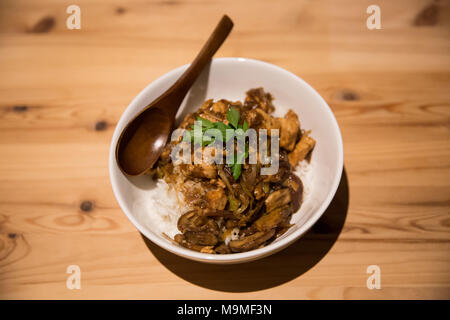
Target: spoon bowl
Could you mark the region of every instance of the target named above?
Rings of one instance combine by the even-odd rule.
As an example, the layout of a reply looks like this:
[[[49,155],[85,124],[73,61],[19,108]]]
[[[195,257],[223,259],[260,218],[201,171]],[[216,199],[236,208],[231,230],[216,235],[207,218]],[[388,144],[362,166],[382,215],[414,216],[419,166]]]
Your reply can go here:
[[[120,165],[123,172],[129,175],[134,176],[140,175],[144,173],[155,164],[159,156],[161,148],[165,145],[171,132],[173,119],[164,109],[156,108],[147,108],[140,115],[130,122],[127,128],[123,131],[116,150],[117,161]]]

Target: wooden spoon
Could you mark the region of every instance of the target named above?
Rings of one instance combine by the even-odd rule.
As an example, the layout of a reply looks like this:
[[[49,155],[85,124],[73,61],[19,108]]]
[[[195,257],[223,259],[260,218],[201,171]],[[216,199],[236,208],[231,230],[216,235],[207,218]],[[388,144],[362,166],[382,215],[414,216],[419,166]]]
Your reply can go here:
[[[156,163],[166,144],[175,122],[175,116],[186,94],[204,68],[209,62],[227,37],[233,26],[233,21],[225,14],[191,65],[171,87],[145,108],[129,122],[122,132],[118,140],[116,148],[116,160],[122,172],[131,176],[141,175],[150,169]]]

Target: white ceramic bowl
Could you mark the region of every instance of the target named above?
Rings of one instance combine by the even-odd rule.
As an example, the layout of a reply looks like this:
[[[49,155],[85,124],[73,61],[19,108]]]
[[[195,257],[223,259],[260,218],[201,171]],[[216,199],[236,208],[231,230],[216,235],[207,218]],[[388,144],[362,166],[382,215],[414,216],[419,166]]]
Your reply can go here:
[[[119,135],[127,123],[143,108],[173,84],[187,67],[187,64],[169,72],[148,85],[131,103],[125,111],[117,124],[111,143],[109,159],[110,178],[114,193],[122,210],[141,233],[157,245],[177,255],[201,262],[225,264],[247,262],[267,256],[284,248],[302,236],[322,215],[330,203],[338,187],[343,169],[343,145],[340,131],[336,120],[330,108],[321,96],[307,83],[295,75],[277,66],[260,61],[243,58],[216,58],[203,72],[186,97],[177,115],[178,122],[187,113],[197,109],[205,99],[213,99],[243,100],[248,89],[258,87],[262,87],[273,95],[277,115],[283,115],[291,107],[298,115],[303,129],[312,130],[312,137],[317,141],[311,161],[312,179],[304,184],[309,191],[299,211],[293,215],[291,221],[294,225],[282,236],[266,246],[249,252],[220,255],[200,253],[175,245],[150,227],[142,217],[153,212],[138,212],[133,203],[144,196],[148,185],[153,183],[149,177],[142,177],[138,180],[129,179],[122,174],[117,165],[115,158],[115,148]]]

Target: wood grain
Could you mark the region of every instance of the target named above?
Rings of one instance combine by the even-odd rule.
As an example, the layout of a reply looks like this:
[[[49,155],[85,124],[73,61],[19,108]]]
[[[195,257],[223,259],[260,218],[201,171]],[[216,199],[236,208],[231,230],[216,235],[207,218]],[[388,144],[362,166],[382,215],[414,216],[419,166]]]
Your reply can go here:
[[[382,30],[368,30],[365,25],[366,9],[374,1],[301,1],[236,1],[232,0],[156,1],[78,0],[82,13],[82,30],[67,30],[65,25],[67,1],[45,0],[41,1],[5,0],[0,3],[0,221],[0,298],[65,299],[102,298],[168,299],[194,298],[347,299],[450,298],[450,9],[448,1],[405,1],[380,0]],[[110,141],[114,127],[125,107],[143,87],[169,70],[191,61],[218,20],[225,13],[232,17],[236,28],[217,56],[244,56],[274,63],[299,75],[319,91],[331,106],[340,124],[344,141],[346,178],[326,215],[306,237],[274,256],[254,263],[231,267],[202,265],[176,257],[145,241],[119,209],[109,182],[107,163]],[[79,265],[82,271],[82,290],[68,290],[66,268],[72,264]],[[373,263],[381,267],[381,290],[368,290],[366,268]]]

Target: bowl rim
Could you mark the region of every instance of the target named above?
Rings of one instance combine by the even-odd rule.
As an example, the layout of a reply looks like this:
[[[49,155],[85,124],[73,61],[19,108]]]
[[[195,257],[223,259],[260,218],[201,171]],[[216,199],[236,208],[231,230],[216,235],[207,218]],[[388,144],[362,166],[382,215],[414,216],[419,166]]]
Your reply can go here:
[[[335,194],[339,185],[341,179],[343,168],[343,144],[342,137],[338,123],[330,107],[320,94],[311,86],[305,81],[293,73],[273,64],[259,60],[239,57],[221,57],[212,59],[212,64],[243,63],[250,63],[262,67],[271,69],[293,79],[303,85],[325,105],[325,109],[332,121],[334,129],[337,135],[338,171],[334,178],[330,192],[320,206],[308,220],[296,230],[286,237],[261,248],[255,249],[247,252],[217,255],[198,252],[176,245],[154,235],[145,228],[127,209],[118,188],[116,179],[113,171],[115,166],[117,166],[115,159],[115,145],[120,133],[118,129],[125,120],[125,116],[131,113],[137,103],[142,100],[146,93],[154,86],[165,81],[174,74],[186,69],[190,64],[183,65],[166,73],[153,81],[144,88],[130,103],[122,114],[116,126],[111,140],[109,156],[109,175],[114,195],[121,209],[136,228],[146,237],[160,247],[170,252],[183,257],[200,262],[225,264],[240,263],[256,260],[278,252],[298,239],[308,231],[318,220],[323,214],[329,205]]]

